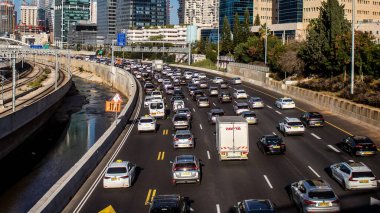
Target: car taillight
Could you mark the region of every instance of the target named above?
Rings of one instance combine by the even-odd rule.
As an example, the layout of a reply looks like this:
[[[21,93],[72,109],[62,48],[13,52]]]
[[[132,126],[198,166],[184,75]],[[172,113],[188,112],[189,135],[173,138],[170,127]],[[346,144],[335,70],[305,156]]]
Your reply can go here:
[[[112,177],[109,177],[105,176],[104,179],[110,179]]]
[[[127,176],[122,176],[119,178],[124,179],[129,178],[128,174]]]
[[[316,204],[316,202],[308,200],[304,200],[304,203],[307,205],[311,205]]]
[[[188,139],[188,140],[192,140],[192,137],[191,137],[189,138]]]
[[[337,203],[338,205],[340,201],[339,200],[339,199],[335,199],[337,200],[332,201],[332,203]]]
[[[292,127],[287,125],[286,124],[286,128],[290,129]]]
[[[242,152],[243,155],[248,155],[248,152]]]
[[[364,147],[360,145],[356,145],[355,148],[362,148]]]
[[[178,138],[174,138],[174,141],[178,141],[179,139]]]

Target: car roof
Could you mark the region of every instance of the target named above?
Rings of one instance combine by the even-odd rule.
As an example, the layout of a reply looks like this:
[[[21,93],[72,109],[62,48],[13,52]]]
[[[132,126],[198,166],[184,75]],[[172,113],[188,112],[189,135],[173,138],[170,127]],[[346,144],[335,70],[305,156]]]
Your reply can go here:
[[[213,108],[209,111],[213,113],[214,112],[224,112],[224,110],[220,108]]]
[[[351,136],[351,137],[355,142],[368,143],[373,143],[373,141],[369,138],[365,136],[361,136],[357,135],[355,136]]]
[[[262,100],[262,98],[260,97],[250,97],[251,100]]]
[[[308,188],[313,189],[328,189],[332,190],[329,184],[323,180],[319,179],[320,180],[314,180],[308,179],[310,180],[304,180],[304,182],[307,186]]]
[[[280,100],[292,100],[293,101],[291,98],[287,97],[282,97],[284,98],[280,98]]]
[[[110,163],[109,167],[108,165],[109,168],[120,167],[126,167],[128,163],[128,161],[117,160],[114,162]]]
[[[274,208],[269,200],[262,199],[248,199],[250,200],[245,200],[244,199],[243,204],[248,212],[253,212],[255,210],[261,210],[259,211],[267,210],[271,210]]]
[[[265,135],[262,137],[265,137],[267,139],[282,139],[277,135]]]
[[[188,162],[193,162],[195,160],[195,156],[193,155],[179,155],[181,156],[176,156],[177,162],[183,163]]]
[[[353,172],[370,172],[371,170],[370,168],[366,166],[363,162],[349,161],[345,162],[342,163],[344,164],[350,168]]]
[[[174,207],[178,206],[178,202],[181,198],[180,195],[174,194],[170,195],[158,195],[154,196],[153,200],[153,204],[152,206],[157,208],[164,207]]]
[[[177,135],[184,134],[191,134],[190,130],[177,130],[175,134]]]
[[[285,120],[289,122],[302,122],[297,118],[286,117]]]
[[[244,111],[246,112],[242,112],[242,115],[246,114],[249,115],[256,115],[256,113],[252,111]]]
[[[236,92],[245,92],[245,90],[241,89],[237,89]]]
[[[140,120],[149,119],[153,119],[155,118],[149,115],[143,115],[145,116],[142,116],[141,115]]]
[[[246,106],[249,104],[245,102],[236,102],[236,105],[239,106]]]

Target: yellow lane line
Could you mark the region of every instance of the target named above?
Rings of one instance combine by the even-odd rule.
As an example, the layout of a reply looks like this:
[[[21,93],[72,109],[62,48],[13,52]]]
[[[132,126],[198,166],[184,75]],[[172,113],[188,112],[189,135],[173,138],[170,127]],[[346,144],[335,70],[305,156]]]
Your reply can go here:
[[[153,202],[153,200],[156,194],[156,189],[154,189],[151,197],[151,202]]]
[[[159,152],[158,155],[157,160],[160,160],[161,156],[161,152]]]
[[[148,205],[149,199],[150,201],[150,196],[152,192],[151,188],[150,190],[149,188],[148,192],[145,203],[145,205]]]
[[[164,160],[165,152],[162,152],[161,159],[162,160]]]
[[[163,135],[165,135],[165,131],[167,130],[163,130]]]

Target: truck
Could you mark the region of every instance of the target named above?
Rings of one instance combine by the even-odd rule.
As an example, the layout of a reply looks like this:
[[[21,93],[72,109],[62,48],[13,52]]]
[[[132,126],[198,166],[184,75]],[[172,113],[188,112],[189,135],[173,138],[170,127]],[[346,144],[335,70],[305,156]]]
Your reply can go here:
[[[153,60],[152,63],[152,67],[153,71],[160,72],[163,70],[163,60]]]
[[[247,160],[249,152],[249,134],[248,123],[243,117],[239,116],[221,116],[216,118],[216,146],[219,157],[219,160]]]

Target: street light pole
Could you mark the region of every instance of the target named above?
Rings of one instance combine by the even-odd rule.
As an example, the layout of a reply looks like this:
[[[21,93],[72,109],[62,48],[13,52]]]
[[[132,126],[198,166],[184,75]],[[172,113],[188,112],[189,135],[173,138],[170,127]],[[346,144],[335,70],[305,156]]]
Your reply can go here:
[[[265,29],[265,66],[267,63],[267,39],[268,41],[267,30],[268,30],[267,27],[267,22],[268,18],[267,20],[268,16],[267,18],[268,3],[269,0],[266,0],[266,15],[265,20],[266,18]]]
[[[351,39],[352,37],[351,46],[352,44],[351,51],[351,83],[350,94],[353,95],[354,93],[354,58],[355,50],[354,52],[355,45],[354,47],[355,37],[355,4],[355,0],[352,0],[352,34]]]
[[[216,4],[215,2],[216,8],[217,16],[216,16],[218,20],[217,25],[218,25],[217,38],[217,70],[219,70],[219,66],[220,50],[220,25],[219,8],[219,2],[220,1],[216,0]]]

